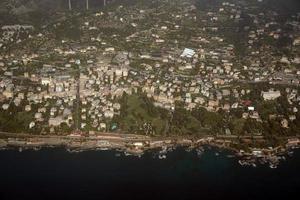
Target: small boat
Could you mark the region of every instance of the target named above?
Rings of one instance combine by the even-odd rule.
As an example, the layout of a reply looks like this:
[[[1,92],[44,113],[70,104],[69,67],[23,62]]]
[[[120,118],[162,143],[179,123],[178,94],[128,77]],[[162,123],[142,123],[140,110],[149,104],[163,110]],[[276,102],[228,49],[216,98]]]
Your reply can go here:
[[[197,153],[198,158],[199,157],[203,155],[203,150],[199,149],[197,149],[196,151]]]
[[[245,164],[242,160],[239,160],[238,163],[242,166],[246,165]]]
[[[168,152],[168,148],[165,146],[161,148],[163,149],[159,151],[159,154],[166,154]]]
[[[277,168],[277,165],[271,164],[270,163],[270,168],[273,169]]]
[[[34,147],[34,149],[33,147],[34,151],[38,151],[41,150],[41,147]]]
[[[19,147],[18,151],[19,149],[19,152],[21,152],[23,151],[22,147]]]
[[[116,153],[115,155],[116,157],[120,157],[122,155],[120,153]]]
[[[79,153],[83,151],[84,150],[76,149],[68,149],[66,150],[70,153]]]
[[[158,159],[166,159],[166,155],[161,155],[161,153],[158,157],[160,158]]]
[[[284,160],[286,160],[286,157],[285,156],[281,156],[280,158],[279,156],[279,159]]]

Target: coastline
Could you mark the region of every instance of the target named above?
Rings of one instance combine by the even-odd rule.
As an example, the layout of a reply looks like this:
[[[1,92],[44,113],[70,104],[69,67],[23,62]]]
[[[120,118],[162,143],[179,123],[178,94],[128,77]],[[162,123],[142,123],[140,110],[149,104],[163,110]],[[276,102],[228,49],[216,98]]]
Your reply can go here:
[[[142,156],[146,151],[153,150],[157,150],[159,153],[159,158],[162,159],[166,158],[167,152],[178,147],[185,147],[189,150],[197,150],[197,153],[201,154],[205,145],[215,147],[221,149],[230,150],[234,156],[238,156],[240,165],[252,166],[255,167],[257,163],[264,164],[269,164],[271,168],[276,168],[280,161],[285,159],[285,155],[290,153],[291,150],[299,147],[300,141],[298,137],[288,138],[285,146],[283,146],[264,148],[254,148],[247,152],[230,146],[230,145],[236,137],[220,136],[214,137],[210,136],[194,137],[153,137],[129,134],[103,133],[88,137],[77,134],[71,134],[67,136],[45,135],[36,135],[20,134],[6,133],[2,132],[2,137],[0,140],[0,149],[13,148],[17,148],[21,151],[24,149],[33,149],[38,150],[45,147],[62,147],[71,152],[78,152],[88,150],[115,150],[123,152],[128,155]],[[260,137],[256,139],[262,139]]]

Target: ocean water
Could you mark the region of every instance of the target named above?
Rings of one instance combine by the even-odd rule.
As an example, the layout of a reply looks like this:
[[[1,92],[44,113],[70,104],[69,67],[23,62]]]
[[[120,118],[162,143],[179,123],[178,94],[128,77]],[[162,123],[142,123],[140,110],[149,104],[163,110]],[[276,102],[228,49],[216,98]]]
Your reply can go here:
[[[300,151],[296,151],[292,157],[288,157],[286,161],[281,163],[277,169],[271,169],[267,166],[249,167],[240,166],[235,158],[227,158],[228,152],[211,149],[206,149],[205,153],[199,158],[195,151],[188,152],[181,148],[179,148],[168,154],[166,159],[159,159],[150,151],[140,158],[132,156],[115,156],[116,151],[89,151],[78,153],[70,153],[62,149],[43,149],[39,151],[27,150],[20,153],[16,150],[8,150],[0,151],[0,199],[103,199],[231,199],[290,199],[300,191]],[[215,152],[219,152],[218,157]]]

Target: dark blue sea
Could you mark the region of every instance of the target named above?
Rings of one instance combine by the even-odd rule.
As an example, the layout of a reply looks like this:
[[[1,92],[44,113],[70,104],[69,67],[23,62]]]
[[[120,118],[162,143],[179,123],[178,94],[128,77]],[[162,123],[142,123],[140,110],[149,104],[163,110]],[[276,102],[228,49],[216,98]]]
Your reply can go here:
[[[300,151],[296,151],[292,157],[288,157],[286,161],[281,163],[277,169],[271,169],[267,166],[249,167],[243,167],[238,164],[237,159],[227,157],[228,152],[221,152],[215,149],[207,149],[200,159],[194,151],[188,152],[180,148],[168,154],[166,159],[153,158],[154,152],[149,152],[140,158],[131,156],[115,156],[116,151],[89,151],[78,153],[70,153],[63,149],[43,149],[39,151],[27,150],[20,153],[16,150],[8,150],[0,151],[0,200],[19,199],[100,199],[167,199],[241,199],[245,200],[268,199],[291,199],[299,194],[300,188]],[[217,157],[216,152],[220,153]]]

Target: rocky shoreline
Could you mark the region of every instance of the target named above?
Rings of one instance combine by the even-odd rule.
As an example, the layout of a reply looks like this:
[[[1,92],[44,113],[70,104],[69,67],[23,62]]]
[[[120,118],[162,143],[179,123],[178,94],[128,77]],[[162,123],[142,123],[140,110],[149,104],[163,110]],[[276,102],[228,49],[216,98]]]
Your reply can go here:
[[[233,156],[235,156],[239,159],[239,163],[244,166],[251,166],[255,167],[259,164],[268,164],[272,168],[276,168],[281,161],[284,160],[286,155],[291,155],[293,149],[298,148],[300,144],[300,140],[297,138],[288,139],[285,146],[273,147],[259,149],[255,147],[248,152],[230,147],[230,143],[229,140],[222,140],[212,137],[204,137],[199,139],[191,138],[182,138],[178,137],[168,138],[158,138],[136,135],[108,134],[103,134],[92,137],[85,137],[78,135],[71,135],[67,136],[31,136],[33,135],[22,137],[9,137],[0,139],[0,149],[17,148],[21,151],[24,149],[31,149],[38,150],[44,147],[61,147],[65,148],[70,152],[78,152],[88,150],[115,150],[123,152],[126,155],[142,156],[144,152],[151,150],[157,150],[159,159],[163,159],[167,157],[167,153],[178,147],[186,147],[187,150],[196,150],[198,155],[202,154],[204,150],[203,146],[210,146],[231,151]]]

